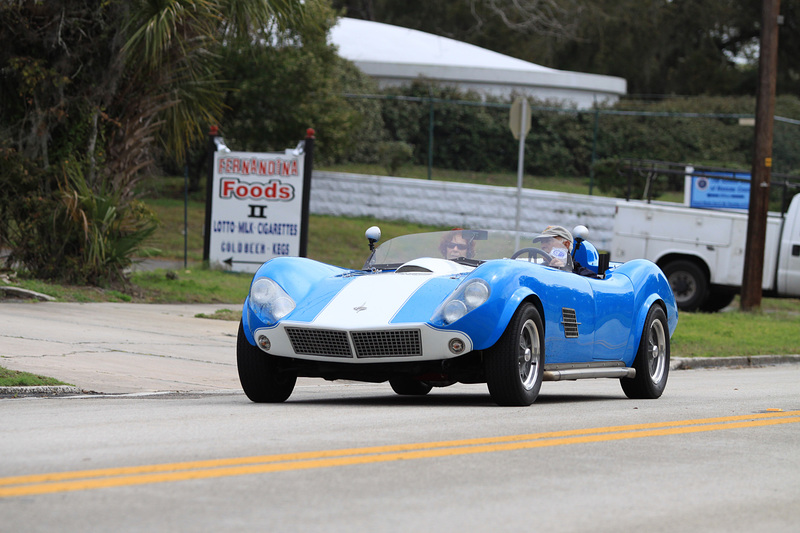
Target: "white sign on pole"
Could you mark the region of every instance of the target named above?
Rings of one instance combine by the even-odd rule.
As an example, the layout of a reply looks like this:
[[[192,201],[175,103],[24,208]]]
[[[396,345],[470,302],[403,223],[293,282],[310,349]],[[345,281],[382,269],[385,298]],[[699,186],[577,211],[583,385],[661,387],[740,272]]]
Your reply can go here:
[[[512,104],[509,115],[509,127],[515,139],[520,139],[520,136],[525,137],[531,129],[532,115],[531,109],[525,97],[517,97]]]
[[[254,273],[263,262],[278,256],[299,256],[302,212],[304,155],[287,150],[283,153],[216,152],[214,156],[209,247],[209,263],[234,271]]]

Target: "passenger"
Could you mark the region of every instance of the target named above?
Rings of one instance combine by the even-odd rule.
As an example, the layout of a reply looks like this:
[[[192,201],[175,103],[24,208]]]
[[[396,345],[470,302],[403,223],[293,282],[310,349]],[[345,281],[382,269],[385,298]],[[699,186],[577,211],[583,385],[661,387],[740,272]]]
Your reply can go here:
[[[573,238],[571,233],[565,228],[561,226],[551,225],[533,239],[533,243],[540,242],[542,250],[549,254],[552,258],[548,264],[549,266],[562,269],[571,264],[571,271],[582,276],[597,278],[597,274],[591,270],[573,261],[570,255],[573,247]]]
[[[457,228],[445,234],[440,243],[439,250],[444,258],[450,260],[457,259],[462,257],[466,258],[470,258],[474,257],[475,249],[475,244],[473,240],[466,238],[461,228]]]

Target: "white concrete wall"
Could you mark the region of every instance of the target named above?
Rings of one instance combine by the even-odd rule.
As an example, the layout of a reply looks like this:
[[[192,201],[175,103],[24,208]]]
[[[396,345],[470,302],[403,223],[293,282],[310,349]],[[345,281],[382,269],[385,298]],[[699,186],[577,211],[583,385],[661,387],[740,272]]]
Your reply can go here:
[[[514,187],[501,187],[439,181],[318,171],[313,171],[310,202],[311,213],[341,216],[364,216],[382,220],[404,220],[417,223],[451,227],[514,230],[518,190]],[[587,226],[590,231],[589,240],[601,250],[610,250],[616,199],[528,189],[522,189],[520,229],[527,231],[539,231],[551,224],[558,224],[570,229],[579,224]]]

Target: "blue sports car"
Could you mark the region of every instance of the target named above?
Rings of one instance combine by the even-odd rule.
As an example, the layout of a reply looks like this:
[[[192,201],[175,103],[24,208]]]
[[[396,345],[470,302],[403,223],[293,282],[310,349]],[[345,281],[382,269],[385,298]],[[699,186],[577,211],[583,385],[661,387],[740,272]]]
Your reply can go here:
[[[388,383],[398,395],[425,395],[433,388],[460,383],[486,383],[492,400],[500,405],[525,406],[536,401],[542,382],[606,377],[619,379],[625,394],[631,398],[659,398],[666,387],[669,369],[670,340],[678,321],[676,302],[663,272],[652,262],[641,260],[612,264],[586,238],[585,228],[578,226],[573,253],[559,255],[542,247],[532,234],[486,230],[456,230],[395,237],[376,247],[381,232],[376,226],[366,231],[371,254],[362,270],[346,269],[299,257],[278,257],[263,264],[256,272],[243,308],[237,343],[237,368],[244,392],[253,402],[283,402],[291,395],[298,376]],[[575,273],[575,262],[583,266],[582,275]]]

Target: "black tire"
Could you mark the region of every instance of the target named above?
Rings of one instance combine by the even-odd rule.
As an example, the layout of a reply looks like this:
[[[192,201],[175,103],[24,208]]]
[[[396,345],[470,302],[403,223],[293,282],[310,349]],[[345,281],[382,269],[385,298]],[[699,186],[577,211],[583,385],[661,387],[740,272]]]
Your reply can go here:
[[[485,352],[485,369],[487,384],[491,397],[499,406],[529,406],[536,400],[541,387],[544,369],[544,330],[539,312],[534,305],[525,302],[518,308],[506,329],[496,344]]]
[[[665,389],[669,373],[670,349],[670,342],[667,318],[663,308],[659,305],[653,305],[650,309],[646,319],[640,344],[633,364],[636,374],[634,378],[621,378],[620,382],[623,390],[627,397],[633,399],[656,399],[660,397]]]
[[[398,376],[390,379],[389,382],[395,393],[399,395],[422,396],[427,395],[432,389],[432,385],[408,376]]]
[[[237,340],[237,367],[241,385],[246,395],[251,401],[259,403],[280,403],[289,398],[296,383],[297,374],[281,369],[280,361],[276,357],[264,352],[257,347],[250,344],[245,335],[243,326],[240,322]]]
[[[700,307],[700,311],[711,313],[719,311],[729,305],[733,300],[738,291],[725,287],[712,287],[707,298]]]
[[[700,267],[690,261],[678,260],[667,263],[663,269],[665,275],[672,289],[678,308],[684,311],[696,311],[702,306],[708,297],[709,285],[708,279]]]

